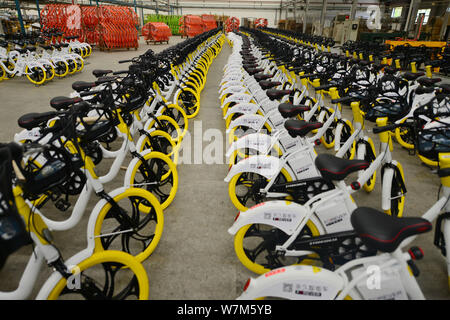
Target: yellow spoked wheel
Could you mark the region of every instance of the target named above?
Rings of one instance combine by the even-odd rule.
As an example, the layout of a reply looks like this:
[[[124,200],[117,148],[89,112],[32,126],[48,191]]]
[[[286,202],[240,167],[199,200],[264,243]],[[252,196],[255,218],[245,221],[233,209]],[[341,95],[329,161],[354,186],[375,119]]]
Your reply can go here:
[[[2,81],[6,78],[7,78],[6,72],[3,67],[4,66],[0,65],[0,81]]]
[[[73,300],[78,299],[98,300],[103,299],[111,300],[116,299],[130,299],[134,297],[140,300],[148,300],[149,294],[149,280],[146,272],[141,263],[140,263],[130,255],[120,251],[108,250],[109,251],[97,252],[77,265],[72,267],[70,271],[73,275],[72,281],[68,283],[67,278],[62,278],[52,289],[47,298],[48,300],[65,299]]]
[[[369,137],[367,141],[363,141],[366,145],[366,152],[364,157],[364,161],[365,159],[370,165],[376,158],[376,152],[374,144],[372,139]],[[376,179],[376,172],[375,170],[373,174],[370,178],[363,186],[363,187],[366,192],[370,192],[374,190]]]
[[[64,61],[58,61],[53,63],[56,65],[55,71],[55,76],[60,77],[66,77],[69,72],[69,68],[68,64]]]
[[[142,188],[149,191],[154,195],[161,205],[162,209],[167,208],[172,202],[176,194],[179,180],[176,166],[170,158],[164,154],[159,152],[150,152],[143,155],[144,162],[140,159],[135,163],[130,175],[126,177],[125,185],[128,185],[132,187]]]
[[[75,59],[67,59],[68,69],[69,67],[68,74],[72,74],[71,75],[75,73],[78,69],[78,67],[77,63]]]
[[[181,136],[181,138],[184,138],[188,130],[189,124],[188,117],[186,113],[181,107],[176,104],[169,104],[163,108],[161,112],[162,114],[170,117],[174,119],[177,123],[179,127],[182,131]]]
[[[402,217],[404,209],[405,199],[405,195],[403,191],[402,187],[405,183],[403,167],[398,161],[397,164],[398,172],[395,169],[392,181],[390,198],[391,196],[391,208],[387,210],[384,210],[387,214],[398,217]]]
[[[76,72],[81,72],[83,70],[84,66],[84,60],[81,58],[77,58],[75,59],[77,67],[76,70]]]
[[[44,83],[46,79],[46,70],[41,67],[35,66],[31,67],[31,68],[27,66],[25,69],[26,76],[30,82],[34,83],[32,84],[40,85]]]
[[[44,64],[43,67],[45,68],[46,74],[46,81],[50,81],[54,78],[56,73],[54,68],[53,66],[48,64]]]
[[[178,125],[178,123],[172,118],[168,116],[165,115],[161,115],[151,120],[146,127],[145,130],[149,132],[153,128],[166,132],[170,135],[173,141],[178,144],[182,141],[183,133],[183,132]]]
[[[336,121],[333,121],[333,122],[328,129],[327,129],[322,137],[320,137],[321,144],[328,149],[333,148],[335,144],[335,137]],[[334,111],[333,111],[329,109],[325,109],[325,116],[323,120],[322,119],[322,123],[325,123],[329,117],[334,117]]]
[[[184,88],[180,91],[179,92],[175,98],[174,102],[184,110],[188,118],[189,119],[194,118],[199,113],[200,109],[200,98],[197,92],[191,88],[185,87],[187,88]]]
[[[176,166],[178,162],[179,155],[178,151],[179,147],[171,137],[168,133],[160,130],[154,130],[148,136],[147,135],[139,146],[138,151],[142,153],[144,151],[148,149],[155,151],[160,152],[166,155],[171,158]]]
[[[265,200],[259,193],[259,190],[267,185],[269,181],[264,176],[251,172],[242,172],[235,175],[229,182],[228,189],[230,199],[234,206],[240,211],[247,211],[251,207]],[[288,172],[283,168],[275,179],[275,184],[292,181],[292,179]]]
[[[95,252],[106,250],[117,250],[126,252],[132,255],[140,262],[148,258],[156,248],[161,238],[164,224],[163,209],[158,200],[153,194],[142,188],[138,188],[130,187],[113,198],[117,206],[113,206],[109,203],[104,204],[100,211],[95,224],[94,234],[95,240]]]
[[[274,245],[282,244],[290,237],[281,230],[273,226],[262,224],[250,224],[242,227],[236,234],[234,238],[234,246],[235,252],[240,262],[249,270],[258,274],[263,274],[271,270],[279,267],[297,264],[312,264],[317,255],[313,254],[300,257],[287,257],[277,253],[274,249]],[[299,238],[320,236],[319,232],[315,224],[310,219],[299,234]]]

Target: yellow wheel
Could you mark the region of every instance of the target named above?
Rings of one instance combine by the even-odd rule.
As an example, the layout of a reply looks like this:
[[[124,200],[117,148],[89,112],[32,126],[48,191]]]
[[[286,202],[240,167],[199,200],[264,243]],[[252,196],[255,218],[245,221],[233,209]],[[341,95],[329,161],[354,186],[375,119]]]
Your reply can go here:
[[[189,124],[188,117],[186,113],[181,107],[176,104],[169,104],[163,108],[160,114],[168,116],[174,119],[177,123],[179,127],[182,131],[181,136],[181,138],[184,138],[188,130]]]
[[[249,224],[239,229],[234,238],[234,246],[235,252],[240,262],[249,270],[258,274],[263,274],[273,269],[284,266],[296,264],[311,264],[311,260],[315,258],[316,254],[299,257],[286,257],[275,252],[274,246],[283,244],[289,237],[286,233],[275,227],[263,224]],[[298,238],[306,237],[310,238],[320,235],[316,226],[310,219],[300,233]]]
[[[397,163],[398,173],[395,169],[392,181],[390,198],[391,196],[391,208],[385,211],[387,214],[398,217],[402,217],[404,209],[405,201],[405,194],[403,193],[402,186],[405,182],[404,173],[402,165],[398,161]]]
[[[194,118],[199,113],[200,107],[200,98],[197,92],[191,88],[185,87],[187,88],[184,88],[180,91],[179,92],[175,98],[174,102],[184,110],[188,118],[189,119]]]
[[[34,83],[32,84],[40,85],[44,83],[46,79],[46,70],[41,67],[36,66],[29,68],[28,65],[25,69],[26,76],[30,82]]]
[[[167,208],[172,202],[176,194],[178,186],[178,175],[176,166],[170,158],[164,154],[159,152],[150,152],[143,155],[145,163],[143,163],[141,159],[134,163],[129,175],[125,176],[125,185],[135,187],[142,188],[152,193],[157,199],[161,205],[162,209]]]
[[[84,60],[81,58],[76,58],[75,61],[76,59],[76,63],[77,67],[76,72],[79,72],[83,70],[84,66]]]
[[[50,81],[54,78],[56,73],[54,68],[53,66],[48,64],[44,64],[43,66],[44,66],[46,73],[46,81]]]
[[[71,268],[73,279],[68,283],[66,277],[59,280],[48,295],[47,300],[66,299],[74,300],[78,298],[90,300],[108,299],[129,299],[135,297],[140,300],[148,300],[149,294],[149,282],[147,274],[142,264],[127,253],[112,250],[95,253],[77,265]]]
[[[234,176],[229,182],[228,189],[230,199],[235,207],[240,211],[247,211],[251,207],[265,200],[259,194],[259,190],[267,185],[268,181],[265,177],[256,173],[248,172],[241,172]],[[288,172],[283,168],[275,179],[275,184],[292,181],[292,179]]]
[[[395,130],[395,137],[398,143],[403,147],[407,149],[414,149],[414,139],[410,130],[408,127],[397,127]],[[400,123],[404,123],[407,119],[406,118],[402,120],[401,119]]]
[[[183,136],[182,135],[183,133],[178,124],[174,119],[168,116],[162,115],[159,116],[155,119],[151,120],[146,127],[145,130],[149,132],[152,128],[166,132],[170,135],[173,141],[177,144],[181,142]]]
[[[372,139],[369,137],[367,142],[365,142],[366,144],[366,153],[364,159],[365,160],[370,164],[375,160],[376,156],[376,152],[374,144]],[[363,186],[363,187],[366,192],[370,192],[374,190],[376,179],[376,172],[375,170],[373,174],[370,178]],[[367,149],[370,148],[370,150]]]
[[[60,77],[66,77],[69,72],[69,68],[68,64],[64,61],[56,61],[58,62],[54,62],[54,63],[56,67],[55,72],[55,76]]]
[[[154,151],[160,152],[166,155],[171,158],[175,165],[177,165],[179,156],[178,152],[179,147],[169,134],[163,131],[159,130],[155,130],[150,133],[150,137],[145,136],[141,143],[138,147],[138,151],[141,153],[146,150],[150,149]]]
[[[141,262],[148,258],[156,248],[161,238],[164,225],[163,209],[158,200],[153,194],[142,188],[136,188],[130,187],[113,198],[117,207],[108,202],[101,208],[96,221],[94,230],[95,244],[95,252],[107,250],[117,250],[129,253]]]

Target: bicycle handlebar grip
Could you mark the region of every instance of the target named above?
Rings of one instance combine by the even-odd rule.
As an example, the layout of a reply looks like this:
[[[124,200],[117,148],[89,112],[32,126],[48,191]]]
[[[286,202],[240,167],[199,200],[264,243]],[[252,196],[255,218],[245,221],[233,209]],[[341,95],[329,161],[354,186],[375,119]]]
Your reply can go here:
[[[119,60],[118,63],[120,64],[129,62],[133,62],[133,60],[131,59],[127,59],[129,60]]]

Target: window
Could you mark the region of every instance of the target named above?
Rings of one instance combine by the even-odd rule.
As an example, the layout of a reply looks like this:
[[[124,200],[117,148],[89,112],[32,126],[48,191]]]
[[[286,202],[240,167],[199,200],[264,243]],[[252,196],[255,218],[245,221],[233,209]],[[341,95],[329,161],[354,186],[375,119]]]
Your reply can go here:
[[[404,8],[400,7],[394,7],[392,10],[391,14],[391,18],[400,18],[402,14],[402,9]]]
[[[421,14],[423,14],[425,15],[423,23],[423,25],[426,25],[428,21],[430,15],[431,9],[419,9],[417,12],[416,20],[415,22],[416,24],[420,22],[419,18]]]

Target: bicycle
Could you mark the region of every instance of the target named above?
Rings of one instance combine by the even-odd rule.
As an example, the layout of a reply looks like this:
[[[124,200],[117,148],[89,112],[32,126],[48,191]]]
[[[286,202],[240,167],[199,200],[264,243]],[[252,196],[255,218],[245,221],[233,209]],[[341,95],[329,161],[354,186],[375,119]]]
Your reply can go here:
[[[55,270],[44,283],[35,299],[56,299],[70,294],[72,298],[75,294],[87,299],[125,299],[134,296],[142,300],[148,299],[148,278],[143,266],[127,253],[111,250],[95,252],[94,238],[87,237],[88,247],[65,261],[61,256],[58,247],[52,242],[50,230],[43,220],[43,216],[28,202],[23,197],[24,190],[19,183],[26,181],[14,161],[20,161],[23,151],[28,152],[17,145],[3,145],[0,151],[2,178],[2,234],[8,235],[9,241],[2,240],[2,262],[4,263],[9,255],[22,246],[33,243],[33,250],[17,289],[10,292],[0,292],[0,299],[28,299],[39,274],[40,268],[44,262]],[[125,286],[115,286],[116,280],[120,275],[121,281],[129,279]],[[13,187],[13,169],[19,182]],[[78,280],[75,287],[70,285],[75,276]],[[32,152],[36,152],[36,146],[33,146]],[[101,274],[106,275],[102,281]]]

